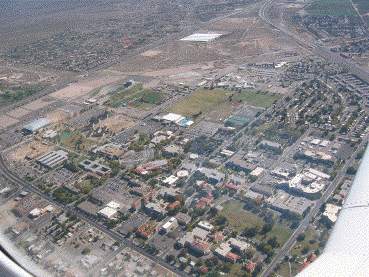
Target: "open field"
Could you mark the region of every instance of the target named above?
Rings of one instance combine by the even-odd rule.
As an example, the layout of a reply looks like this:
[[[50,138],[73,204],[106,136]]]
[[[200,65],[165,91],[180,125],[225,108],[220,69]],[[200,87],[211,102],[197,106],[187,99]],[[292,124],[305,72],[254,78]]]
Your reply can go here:
[[[165,100],[165,95],[159,92],[155,92],[149,89],[143,89],[143,83],[139,83],[127,89],[124,87],[120,87],[110,93],[111,97],[109,101],[105,105],[115,108],[122,106],[130,106],[135,108],[139,108],[145,110],[150,110],[158,104]]]
[[[20,121],[12,117],[5,115],[0,115],[0,128],[5,128],[14,124],[18,122]]]
[[[19,119],[20,118],[30,113],[32,111],[30,110],[25,109],[21,107],[19,108],[17,108],[8,112],[7,115],[11,117]]]
[[[53,150],[55,146],[49,145],[45,145],[38,141],[33,142],[25,145],[21,147],[10,153],[9,157],[13,160],[18,161],[23,160],[27,157],[28,159],[32,159],[36,158]]]
[[[242,267],[243,265],[239,263],[236,264],[236,265],[231,268],[231,269],[227,274],[228,277],[235,277],[242,276],[247,272],[243,270],[242,271]]]
[[[210,120],[218,120],[226,118],[232,112],[240,106],[239,102],[243,102],[248,105],[257,107],[268,108],[281,98],[282,94],[252,91],[243,91],[239,93],[235,93],[231,91],[220,89],[215,89],[211,90],[207,89],[203,89],[196,92],[171,108],[170,111],[190,117],[200,113],[204,114],[209,112],[208,116]],[[233,101],[229,102],[224,102],[231,97]]]
[[[357,16],[357,13],[352,5],[349,0],[319,0],[311,4],[307,9],[307,10],[310,14],[317,15],[341,16]]]
[[[97,124],[95,125],[96,129],[98,127],[108,127],[109,131],[114,132],[112,133],[117,133],[124,129],[132,126],[136,124],[137,123],[135,120],[125,116],[121,115],[113,115],[101,121]]]
[[[228,221],[230,226],[234,228],[239,232],[243,232],[246,227],[258,226],[262,227],[265,223],[262,218],[255,214],[250,211],[243,209],[244,204],[238,201],[234,200],[223,204],[224,209],[219,213],[226,217]],[[294,232],[290,229],[287,223],[284,222],[280,223],[276,222],[272,230],[267,234],[266,239],[276,236],[277,240],[282,246]],[[259,234],[255,236],[258,239],[262,239],[265,237]]]
[[[42,89],[41,87],[37,87],[17,86],[4,86],[0,85],[0,106],[5,106],[24,99],[29,97],[41,91]]]
[[[139,83],[135,85],[128,89],[127,89],[123,86],[118,88],[112,92],[108,94],[112,95],[111,96],[110,100],[106,103],[107,105],[115,108],[120,106],[128,101],[133,99],[133,95],[142,90],[143,86],[141,83]]]
[[[318,242],[319,236],[313,229],[309,228],[304,234],[306,236],[304,240],[300,242],[297,241],[292,249],[291,248],[290,254],[299,256],[302,255],[301,251],[306,247],[310,249],[308,250],[314,250],[319,248],[319,240]]]
[[[70,113],[69,115],[67,112],[60,110],[55,110],[57,111],[53,111],[47,114],[46,117],[47,119],[55,123],[65,120],[70,117]]]
[[[142,98],[143,102],[149,103],[151,104],[155,104],[163,100],[164,100],[164,95],[158,92],[150,92],[149,90],[149,92],[145,94]]]
[[[237,109],[242,104],[235,102],[226,102],[220,105],[207,115],[207,117],[211,120],[215,120],[217,121],[226,119],[229,115]]]
[[[241,100],[247,104],[247,105],[265,108],[269,108],[271,106],[277,101],[282,98],[282,94],[253,91],[248,91],[244,90],[240,92],[242,93],[237,93],[234,98],[234,101],[238,101]]]
[[[204,89],[196,92],[192,94],[187,98],[182,101],[171,108],[170,111],[176,113],[181,114],[184,116],[192,117],[193,115],[210,111],[220,104],[226,101],[231,94],[232,93],[222,89],[216,89],[210,90]]]
[[[293,263],[289,263],[288,261],[286,262],[284,261],[277,266],[277,270],[276,272],[279,276],[286,277],[294,276],[294,272],[296,274],[301,265],[302,264]],[[292,274],[289,273],[291,272]]]
[[[95,145],[96,147],[96,142],[93,141],[86,138],[82,135],[80,133],[76,133],[62,139],[62,140],[61,144],[66,147],[74,150],[81,151],[90,151]]]

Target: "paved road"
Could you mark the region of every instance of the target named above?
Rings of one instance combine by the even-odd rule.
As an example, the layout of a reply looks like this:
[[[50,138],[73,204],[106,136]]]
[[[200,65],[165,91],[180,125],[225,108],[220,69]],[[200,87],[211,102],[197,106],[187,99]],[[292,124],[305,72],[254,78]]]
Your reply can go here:
[[[108,69],[113,66],[117,64],[121,63],[139,55],[149,50],[152,50],[171,42],[187,36],[197,31],[205,28],[215,23],[238,14],[244,12],[243,8],[228,14],[220,16],[201,24],[188,27],[175,35],[171,35],[160,40],[154,43],[140,48],[134,51],[129,52],[125,55],[121,57],[102,64],[79,75],[73,76],[65,80],[45,89],[42,91],[23,100],[0,108],[0,114],[3,114],[49,94],[64,88],[68,86],[69,84],[79,82],[83,77],[81,76],[88,76],[90,77],[98,74],[100,71]],[[0,132],[1,133],[16,124],[12,125],[2,129]]]
[[[4,176],[33,193],[52,203],[52,204],[61,208],[65,211],[68,211],[78,216],[78,217],[97,229],[103,232],[117,241],[123,246],[129,247],[137,252],[142,255],[148,258],[167,269],[182,277],[187,277],[188,275],[184,272],[180,271],[176,268],[168,264],[162,259],[156,256],[150,255],[144,250],[133,243],[133,242],[126,239],[121,235],[112,230],[108,230],[105,226],[90,219],[86,217],[81,213],[76,210],[71,206],[63,205],[56,201],[50,196],[44,194],[30,183],[22,179],[8,169],[1,154],[0,154],[0,170]]]
[[[285,99],[293,93],[297,87],[298,87],[304,82],[296,82],[289,87],[288,92],[284,94],[285,95],[274,104],[267,109],[263,111],[261,115],[257,117],[256,117],[251,121],[244,127],[238,131],[232,136],[228,139],[222,142],[221,145],[216,148],[209,156],[213,155],[213,153],[216,153],[221,151],[226,148],[230,145],[233,144],[233,139],[239,135],[240,134],[244,133],[246,129],[258,120],[262,119],[266,118],[265,117],[271,110],[276,109],[285,103]],[[231,159],[232,161],[232,157],[225,159],[227,160],[217,167],[217,169],[219,169],[226,165]]]
[[[334,53],[322,46],[316,41],[310,41],[289,30],[287,25],[279,22],[275,22],[269,17],[268,12],[272,6],[274,0],[269,0],[264,3],[262,7],[259,11],[259,16],[265,21],[282,32],[286,35],[294,39],[298,43],[308,49],[312,51],[316,54],[326,59],[336,63],[340,65],[352,73],[356,75],[361,78],[367,82],[369,82],[369,72],[358,66],[354,63]]]
[[[259,16],[268,23],[281,31],[286,35],[294,39],[294,40],[308,49],[328,60],[332,61],[340,65],[359,77],[368,82],[369,82],[369,73],[351,62],[344,59],[338,55],[324,48],[316,42],[310,42],[287,29],[285,24],[282,25],[271,20],[268,15],[268,11],[275,0],[267,0],[259,11]],[[321,199],[316,202],[314,207],[309,213],[301,222],[299,226],[291,237],[268,266],[261,276],[265,277],[269,275],[275,267],[288,253],[295,243],[298,235],[304,232],[312,218],[316,216],[321,206],[325,203],[339,183],[343,179],[348,168],[354,160],[357,154],[364,146],[368,139],[368,135],[359,146],[333,181],[328,187],[324,193]]]
[[[360,144],[342,169],[338,174],[334,180],[333,180],[325,191],[322,197],[316,202],[314,206],[309,213],[301,222],[299,226],[294,233],[282,248],[273,260],[268,266],[260,277],[267,277],[274,269],[278,263],[280,263],[292,248],[296,241],[297,236],[303,233],[309,224],[310,221],[316,216],[319,211],[321,207],[328,199],[332,193],[345,176],[347,168],[351,166],[354,161],[356,156],[360,150],[364,148],[365,144],[369,141],[369,134]]]

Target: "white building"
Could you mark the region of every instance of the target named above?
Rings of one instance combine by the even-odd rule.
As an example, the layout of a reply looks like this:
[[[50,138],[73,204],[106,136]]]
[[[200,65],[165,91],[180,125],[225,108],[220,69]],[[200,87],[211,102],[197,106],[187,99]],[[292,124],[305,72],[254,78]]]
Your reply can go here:
[[[324,216],[328,217],[329,220],[333,222],[336,222],[338,216],[339,210],[340,212],[341,207],[331,204],[327,204],[324,212],[323,215]]]
[[[166,233],[172,230],[178,226],[178,222],[176,218],[173,217],[161,227],[161,230]]]
[[[208,222],[204,221],[200,221],[198,224],[198,227],[210,232],[214,227],[213,225]]]
[[[98,212],[98,216],[99,215],[103,217],[109,219],[115,215],[117,211],[116,210],[109,207],[106,207],[104,208]]]

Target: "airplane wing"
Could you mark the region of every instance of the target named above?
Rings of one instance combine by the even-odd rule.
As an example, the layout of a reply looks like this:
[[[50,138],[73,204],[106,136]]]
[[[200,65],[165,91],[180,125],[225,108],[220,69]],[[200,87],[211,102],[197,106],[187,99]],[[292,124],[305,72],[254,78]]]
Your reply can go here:
[[[328,277],[332,276],[336,277],[341,276],[350,277],[369,276],[369,147],[368,147],[359,168],[349,193],[341,210],[330,237],[324,250],[317,260],[310,264],[307,268],[297,275],[297,277]]]
[[[5,254],[1,251],[0,252],[0,276],[13,277],[32,277],[32,275],[27,272]]]

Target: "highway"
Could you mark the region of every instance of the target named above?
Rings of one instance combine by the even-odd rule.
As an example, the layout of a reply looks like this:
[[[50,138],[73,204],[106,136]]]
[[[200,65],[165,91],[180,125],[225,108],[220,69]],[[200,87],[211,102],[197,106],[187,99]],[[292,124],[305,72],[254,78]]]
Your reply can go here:
[[[181,271],[167,263],[162,259],[157,256],[152,255],[147,253],[146,251],[135,244],[132,241],[128,240],[121,235],[112,230],[108,230],[105,226],[90,219],[85,216],[72,207],[65,205],[63,205],[56,201],[51,197],[44,194],[30,183],[22,179],[9,170],[6,165],[1,154],[0,156],[0,170],[3,175],[10,180],[14,182],[18,185],[39,196],[65,211],[67,211],[75,215],[82,220],[119,242],[122,246],[129,247],[137,252],[142,255],[150,259],[156,263],[173,272],[179,276],[184,277],[188,276],[185,272]]]
[[[286,25],[281,25],[271,20],[267,13],[273,4],[273,0],[267,0],[259,11],[259,15],[262,19],[288,36],[292,38],[301,45],[327,60],[336,63],[367,82],[369,82],[369,73],[351,62],[334,53],[315,42],[310,42],[291,31],[286,28]],[[321,198],[317,201],[312,209],[306,217],[301,222],[299,226],[294,233],[278,253],[276,256],[264,271],[261,276],[266,277],[273,271],[277,264],[281,262],[295,244],[297,236],[305,231],[311,220],[316,217],[321,207],[327,200],[346,174],[346,171],[353,162],[357,154],[365,145],[368,140],[368,135],[359,146],[345,165],[328,187]]]
[[[309,41],[290,30],[286,24],[282,24],[275,22],[269,17],[268,12],[272,5],[275,0],[267,0],[263,5],[259,11],[259,16],[266,22],[279,30],[287,36],[291,37],[293,39],[298,43],[307,49],[324,58],[338,64],[363,80],[369,83],[369,72],[361,68],[355,64],[334,53],[322,46],[316,41]]]

